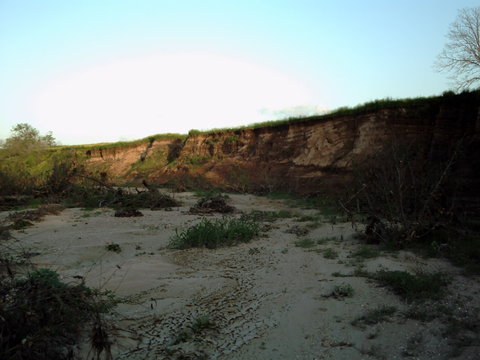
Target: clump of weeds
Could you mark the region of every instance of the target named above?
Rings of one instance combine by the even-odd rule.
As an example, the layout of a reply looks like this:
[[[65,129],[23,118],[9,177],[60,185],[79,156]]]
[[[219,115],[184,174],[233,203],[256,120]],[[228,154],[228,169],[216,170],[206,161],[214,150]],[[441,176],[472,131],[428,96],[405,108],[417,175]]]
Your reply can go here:
[[[208,329],[212,329],[216,328],[216,324],[210,317],[210,316],[203,314],[205,315],[200,315],[195,318],[191,326],[191,329],[194,334],[199,334],[203,331]]]
[[[307,248],[311,248],[315,246],[315,241],[309,238],[301,238],[297,240],[294,243],[296,247]]]
[[[225,218],[211,220],[204,218],[201,222],[186,229],[180,232],[176,231],[175,235],[171,237],[168,247],[175,249],[185,249],[195,247],[205,247],[211,249],[224,246],[229,246],[244,242],[248,242],[258,235],[259,231],[259,226],[256,222],[224,217]]]
[[[248,213],[242,214],[241,219],[250,221],[263,222],[273,222],[279,219],[291,218],[295,215],[291,211],[287,210],[271,211],[267,211],[253,210]]]
[[[404,271],[391,271],[381,270],[372,276],[378,283],[391,289],[392,291],[403,299],[409,302],[416,301],[424,301],[428,299],[439,299],[444,295],[446,287],[449,283],[448,277],[441,273],[424,273],[420,272],[414,275]]]
[[[377,308],[369,310],[363,315],[359,317],[352,322],[352,325],[360,327],[364,327],[367,325],[374,325],[388,320],[397,310],[397,308],[393,306],[383,305]]]
[[[362,246],[352,254],[352,258],[353,257],[360,260],[370,259],[378,257],[380,255],[380,251],[376,248],[367,246]]]
[[[338,253],[335,249],[331,248],[326,248],[328,249],[323,250],[323,257],[327,259],[334,259],[338,258],[339,254]]]
[[[337,237],[333,236],[331,237],[323,237],[321,238],[316,241],[318,245],[323,245],[327,243],[332,241],[336,241],[337,239]]]
[[[115,243],[110,243],[105,246],[106,250],[113,252],[120,253],[122,250],[119,244]]]
[[[354,295],[354,291],[353,287],[349,284],[344,283],[339,285],[335,285],[331,293],[326,297],[333,297],[337,299],[342,299],[347,297],[351,297]]]

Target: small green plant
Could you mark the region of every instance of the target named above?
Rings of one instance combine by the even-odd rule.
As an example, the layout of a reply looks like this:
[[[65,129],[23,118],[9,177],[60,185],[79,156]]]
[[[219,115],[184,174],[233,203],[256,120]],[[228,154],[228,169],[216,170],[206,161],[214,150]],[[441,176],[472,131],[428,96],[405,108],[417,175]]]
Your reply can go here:
[[[363,315],[359,317],[352,322],[352,325],[360,327],[364,327],[366,325],[373,325],[382,322],[386,321],[392,315],[397,311],[397,308],[394,306],[383,305],[378,308],[369,310]]]
[[[191,330],[189,329],[181,329],[176,335],[172,341],[172,345],[175,345],[186,342],[192,339],[193,338],[193,334]]]
[[[312,221],[313,222],[318,220],[318,218],[317,216],[305,215],[301,215],[303,216],[298,216],[295,220],[295,221],[300,222],[308,222]]]
[[[296,247],[307,248],[311,248],[315,246],[315,242],[312,239],[308,238],[303,238],[296,240],[295,243],[294,243]]]
[[[250,213],[242,215],[241,219],[246,220],[251,220],[259,222],[273,222],[280,219],[290,218],[294,216],[292,212],[288,210],[272,211],[268,211],[252,210]]]
[[[207,198],[220,197],[226,200],[230,198],[228,194],[223,193],[220,189],[214,189],[216,188],[212,189],[196,189],[193,191],[196,197],[203,198]]]
[[[324,224],[323,222],[317,219],[318,220],[308,222],[308,224],[306,226],[307,229],[312,230],[322,227]]]
[[[370,277],[371,274],[364,268],[363,264],[361,264],[356,266],[352,274],[353,276],[358,277]]]
[[[333,290],[329,296],[339,299],[348,297],[352,297],[354,295],[354,291],[353,287],[349,284],[344,283],[339,285],[334,286]]]
[[[194,155],[192,155],[186,158],[187,163],[193,167],[200,167],[209,161],[210,157],[208,156]]]
[[[381,270],[372,276],[380,284],[389,288],[396,294],[407,301],[423,301],[429,299],[440,299],[444,293],[446,285],[448,285],[449,281],[443,273],[420,273],[413,275],[404,271],[391,271]]]
[[[329,242],[337,240],[338,239],[334,236],[330,237],[323,237],[319,239],[316,241],[318,245],[323,245]]]
[[[367,246],[363,246],[360,248],[352,254],[352,256],[358,259],[369,259],[378,257],[380,255],[380,251],[376,248]]]
[[[7,240],[11,238],[11,234],[9,228],[10,227],[4,226],[0,226],[0,240]]]
[[[237,135],[232,135],[230,136],[226,138],[225,137],[224,144],[230,144],[238,141],[239,140],[239,136]]]
[[[216,325],[214,321],[207,315],[199,315],[199,316],[195,318],[191,326],[191,329],[194,334],[198,334],[202,332],[203,330],[208,329],[212,329],[216,327]]]
[[[65,359],[67,351],[73,353],[76,342],[79,340],[81,331],[86,329],[86,325],[91,325],[92,336],[91,345],[96,356],[103,352],[109,357],[111,340],[107,325],[103,317],[104,313],[111,311],[118,302],[112,294],[89,288],[83,284],[73,285],[62,282],[58,273],[50,269],[42,268],[29,272],[25,278],[13,278],[0,282],[0,317],[1,321],[0,334],[0,359]]]
[[[117,252],[115,253],[120,253],[122,251],[120,245],[116,243],[110,243],[105,246],[108,251]]]
[[[60,278],[58,273],[50,269],[46,268],[39,268],[28,274],[28,278],[35,282],[40,282],[44,285],[57,288],[62,288],[67,285],[60,281]]]
[[[334,249],[330,248],[326,248],[328,249],[323,250],[323,257],[327,259],[334,259],[338,258],[338,252]]]
[[[225,218],[210,220],[205,218],[199,223],[186,229],[181,232],[176,231],[176,233],[170,240],[168,247],[175,249],[184,249],[194,247],[204,247],[212,249],[223,246],[230,246],[242,242],[247,242],[254,238],[259,232],[259,227],[256,222],[224,217]]]
[[[21,230],[27,227],[33,226],[33,223],[27,220],[23,219],[18,219],[14,221],[14,222],[11,226],[12,229],[17,230]]]

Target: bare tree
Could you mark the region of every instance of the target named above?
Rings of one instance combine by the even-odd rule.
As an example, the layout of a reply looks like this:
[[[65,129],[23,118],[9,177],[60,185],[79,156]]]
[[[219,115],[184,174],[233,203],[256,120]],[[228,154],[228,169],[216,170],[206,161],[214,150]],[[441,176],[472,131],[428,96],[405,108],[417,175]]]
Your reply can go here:
[[[448,40],[436,63],[436,67],[441,71],[446,70],[452,72],[452,78],[457,86],[457,90],[466,89],[480,81],[480,7],[474,8],[467,8],[460,10],[456,20],[451,24],[449,32],[447,35]]]

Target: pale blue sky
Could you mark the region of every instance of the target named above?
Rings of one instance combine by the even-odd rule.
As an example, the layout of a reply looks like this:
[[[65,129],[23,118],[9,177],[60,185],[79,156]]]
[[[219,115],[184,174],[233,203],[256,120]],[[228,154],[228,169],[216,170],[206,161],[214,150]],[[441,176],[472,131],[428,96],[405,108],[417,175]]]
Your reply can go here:
[[[0,0],[0,138],[7,138],[14,123],[28,122],[43,133],[49,131],[63,144],[89,143],[138,138],[158,133],[187,131],[192,128],[203,129],[241,125],[291,114],[312,113],[387,97],[397,98],[436,95],[450,88],[447,74],[436,72],[432,65],[443,46],[448,28],[461,8],[479,6],[479,1],[459,0],[274,0],[223,0],[81,0]]]

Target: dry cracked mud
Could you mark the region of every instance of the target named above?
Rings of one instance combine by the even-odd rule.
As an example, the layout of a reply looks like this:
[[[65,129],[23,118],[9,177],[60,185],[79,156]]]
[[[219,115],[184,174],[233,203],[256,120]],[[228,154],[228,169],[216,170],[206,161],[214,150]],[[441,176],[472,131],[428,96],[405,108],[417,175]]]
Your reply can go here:
[[[318,214],[317,210],[299,208],[281,201],[250,195],[230,195],[230,204],[239,211],[231,216],[240,217],[240,212],[288,210],[297,215],[268,222],[260,236],[248,243],[226,248],[175,250],[166,247],[174,233],[200,221],[203,216],[190,214],[188,210],[197,200],[193,193],[174,194],[183,204],[168,211],[142,210],[143,218],[114,218],[114,211],[107,209],[93,210],[67,209],[58,215],[49,215],[42,221],[27,229],[14,232],[13,242],[21,245],[34,255],[30,260],[39,267],[47,267],[57,271],[67,283],[83,277],[87,285],[111,290],[122,299],[111,319],[118,329],[113,354],[115,359],[255,359],[259,360],[276,359],[480,359],[480,342],[478,328],[472,328],[479,320],[479,277],[464,277],[459,269],[442,260],[422,258],[410,252],[382,252],[379,256],[363,259],[353,255],[363,245],[354,236],[356,229],[349,223],[335,222]],[[405,315],[415,309],[415,304],[405,302],[386,288],[363,276],[362,271],[374,272],[381,269],[416,271],[440,271],[448,274],[451,280],[446,298],[440,303],[433,303],[419,311],[435,313],[442,304],[455,321],[446,322],[442,315],[421,321]],[[368,311],[391,305],[397,310],[377,323],[358,326],[351,323]],[[354,291],[351,297],[329,297],[335,286],[348,286]],[[316,223],[298,221],[300,215],[316,218]],[[118,244],[121,252],[107,251],[107,244]],[[307,235],[297,235],[291,228],[297,228]],[[305,246],[298,240],[314,240]],[[86,344],[79,351],[89,353]]]

